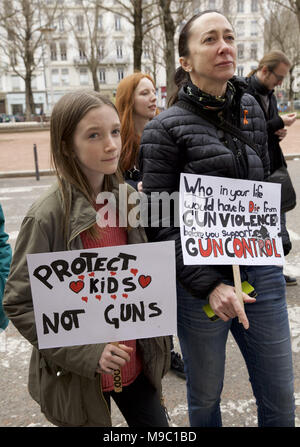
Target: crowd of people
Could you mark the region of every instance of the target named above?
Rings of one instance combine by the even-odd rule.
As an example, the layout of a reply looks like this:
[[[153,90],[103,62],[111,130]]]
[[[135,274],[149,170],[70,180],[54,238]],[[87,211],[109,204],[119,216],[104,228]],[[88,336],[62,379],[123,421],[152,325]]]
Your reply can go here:
[[[118,186],[126,182],[128,195],[133,191],[144,192],[150,201],[152,191],[172,193],[178,191],[180,173],[184,172],[235,179],[266,181],[269,175],[281,165],[286,165],[279,143],[297,117],[293,114],[278,116],[274,87],[281,84],[290,67],[290,61],[280,51],[273,51],[261,60],[257,69],[245,79],[236,77],[236,47],[233,27],[224,15],[216,11],[206,11],[194,15],[181,30],[178,43],[179,65],[175,77],[176,90],[166,110],[158,113],[154,80],[145,73],[133,73],[119,83],[114,104],[95,91],[78,91],[66,94],[55,104],[51,117],[51,154],[58,181],[31,207],[22,223],[12,259],[1,214],[1,289],[6,284],[0,315],[1,329],[6,329],[9,320],[33,346],[29,370],[29,392],[50,422],[60,426],[111,426],[111,399],[115,400],[129,427],[165,427],[169,424],[162,394],[162,379],[170,367],[186,381],[189,420],[192,427],[217,427],[222,425],[220,406],[225,366],[226,341],[230,330],[244,358],[257,405],[258,426],[295,426],[294,384],[290,335],[286,299],[286,285],[296,284],[296,279],[283,275],[282,267],[254,265],[240,267],[242,280],[248,281],[257,291],[255,299],[243,292],[244,307],[237,297],[230,265],[184,265],[180,238],[180,228],[175,223],[175,214],[171,216],[168,228],[150,215],[147,227],[128,228],[118,225],[103,230],[96,222],[96,214],[102,205],[97,204],[97,195],[104,191],[113,193],[118,201]],[[26,254],[146,243],[174,240],[176,253],[177,318],[178,334],[182,355],[174,351],[173,335],[108,343],[39,349]],[[285,256],[292,249],[286,226],[286,218],[284,213],[280,222]],[[122,373],[122,393],[114,390],[113,375],[118,368]],[[207,302],[217,317],[214,322],[208,319],[203,308]],[[232,128],[239,129],[241,139],[232,136]],[[228,129],[220,128],[220,122],[228,122]],[[256,146],[245,144],[246,138]]]

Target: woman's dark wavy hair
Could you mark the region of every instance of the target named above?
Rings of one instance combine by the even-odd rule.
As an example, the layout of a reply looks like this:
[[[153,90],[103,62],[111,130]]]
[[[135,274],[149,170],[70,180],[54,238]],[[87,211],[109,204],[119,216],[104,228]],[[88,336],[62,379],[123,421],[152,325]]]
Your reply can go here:
[[[188,46],[190,35],[190,31],[191,27],[196,19],[205,14],[212,13],[217,13],[223,15],[220,11],[216,10],[207,10],[200,12],[191,17],[187,23],[183,27],[181,31],[179,36],[178,47],[178,51],[179,57],[189,57],[189,50]],[[168,105],[169,106],[173,105],[178,99],[178,93],[182,86],[186,84],[190,80],[190,76],[180,65],[176,70],[174,78],[174,81],[177,87],[176,91],[170,98]]]

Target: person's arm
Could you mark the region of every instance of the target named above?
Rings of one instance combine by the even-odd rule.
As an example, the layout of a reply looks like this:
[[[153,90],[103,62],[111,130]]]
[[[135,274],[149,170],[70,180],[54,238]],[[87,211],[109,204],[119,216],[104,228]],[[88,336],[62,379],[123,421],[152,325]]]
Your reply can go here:
[[[2,306],[2,302],[5,285],[9,272],[12,254],[11,247],[8,242],[8,235],[5,231],[5,226],[4,213],[0,204],[0,329],[4,330],[7,326],[9,321],[7,317],[4,313]]]

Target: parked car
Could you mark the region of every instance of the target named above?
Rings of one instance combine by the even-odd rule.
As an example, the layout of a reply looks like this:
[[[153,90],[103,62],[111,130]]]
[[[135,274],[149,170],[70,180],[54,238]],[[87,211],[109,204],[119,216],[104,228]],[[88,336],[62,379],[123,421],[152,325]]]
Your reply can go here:
[[[296,110],[300,110],[300,100],[294,100],[294,109]]]

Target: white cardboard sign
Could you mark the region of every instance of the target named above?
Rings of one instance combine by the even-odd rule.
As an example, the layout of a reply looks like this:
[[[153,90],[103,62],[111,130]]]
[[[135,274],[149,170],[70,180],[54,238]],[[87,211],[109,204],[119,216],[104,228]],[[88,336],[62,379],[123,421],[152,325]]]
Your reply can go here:
[[[158,336],[177,334],[176,284],[175,263],[175,245],[173,241],[57,252],[33,254],[27,255],[39,348],[45,348],[120,341]]]
[[[284,265],[284,258],[281,236],[280,211],[281,185],[267,182],[244,180],[182,173],[180,181],[180,230],[184,264],[189,265],[209,264],[229,265]]]

